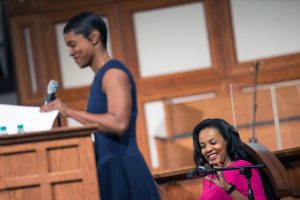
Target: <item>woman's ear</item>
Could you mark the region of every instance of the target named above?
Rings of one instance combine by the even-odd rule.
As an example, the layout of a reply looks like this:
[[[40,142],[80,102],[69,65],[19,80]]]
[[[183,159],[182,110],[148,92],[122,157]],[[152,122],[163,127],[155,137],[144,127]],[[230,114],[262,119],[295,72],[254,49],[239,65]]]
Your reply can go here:
[[[90,40],[94,46],[100,41],[100,32],[94,29],[93,29],[90,34]]]

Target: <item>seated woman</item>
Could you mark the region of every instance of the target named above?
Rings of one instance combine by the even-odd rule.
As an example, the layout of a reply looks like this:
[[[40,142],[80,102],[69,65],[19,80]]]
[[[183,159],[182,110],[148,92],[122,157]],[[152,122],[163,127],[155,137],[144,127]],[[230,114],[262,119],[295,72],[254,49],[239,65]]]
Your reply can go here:
[[[238,133],[233,126],[224,120],[215,118],[217,119],[207,119],[196,125],[193,132],[194,160],[196,167],[201,166],[208,168],[219,168],[236,167],[248,165],[253,165],[246,161],[246,154],[243,149],[243,144]],[[207,175],[203,181],[203,190],[199,199],[202,200],[223,200],[230,199],[239,200],[248,199],[248,189],[247,180],[244,175],[239,173],[239,170],[228,170],[224,171],[217,171],[217,174],[213,175]],[[258,169],[252,169],[252,173],[251,184],[255,200],[265,200],[266,198]]]

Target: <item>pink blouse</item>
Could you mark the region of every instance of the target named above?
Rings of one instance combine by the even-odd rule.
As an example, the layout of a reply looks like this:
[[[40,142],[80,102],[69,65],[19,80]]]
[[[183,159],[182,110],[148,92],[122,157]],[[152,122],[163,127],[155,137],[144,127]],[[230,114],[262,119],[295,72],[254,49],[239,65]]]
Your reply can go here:
[[[199,199],[200,200],[232,200],[231,196],[224,191],[224,190],[208,180],[204,179],[203,182],[203,190]],[[226,170],[228,171],[223,171],[224,176],[227,182],[230,183],[234,184],[236,186],[236,190],[243,194],[246,197],[248,197],[248,189],[247,180],[244,176],[244,175],[239,173],[239,170]],[[251,186],[254,193],[255,200],[266,200],[266,196],[265,195],[260,177],[259,172],[257,169],[252,169],[252,171]],[[246,161],[242,160],[238,160],[231,163],[232,164],[228,167],[235,167],[248,165],[252,165],[252,164]]]

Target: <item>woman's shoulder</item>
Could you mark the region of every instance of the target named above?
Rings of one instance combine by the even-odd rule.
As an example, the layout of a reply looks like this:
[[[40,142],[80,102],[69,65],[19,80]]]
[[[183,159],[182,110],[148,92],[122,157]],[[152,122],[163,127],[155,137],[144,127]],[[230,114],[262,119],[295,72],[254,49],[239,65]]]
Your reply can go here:
[[[109,66],[120,67],[118,66],[126,67],[124,63],[121,61],[117,59],[113,59],[115,58],[111,59],[107,62],[108,67]]]
[[[97,76],[102,76],[109,70],[115,68],[123,71],[127,71],[127,67],[120,61],[116,59],[112,59],[110,60],[101,68],[100,69],[97,73]]]
[[[236,160],[238,161],[233,161],[229,167],[244,166],[248,165],[252,165],[253,164],[245,160]]]
[[[130,73],[129,69],[127,67],[123,62],[116,59],[112,59],[110,60],[106,63],[102,69],[102,73],[104,73],[109,70],[112,69],[117,69],[127,72],[125,73]]]

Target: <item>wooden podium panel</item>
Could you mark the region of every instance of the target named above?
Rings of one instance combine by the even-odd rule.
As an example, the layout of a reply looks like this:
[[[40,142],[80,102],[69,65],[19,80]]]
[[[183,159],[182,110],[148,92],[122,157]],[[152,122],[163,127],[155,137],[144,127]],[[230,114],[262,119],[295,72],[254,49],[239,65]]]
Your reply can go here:
[[[98,183],[93,143],[91,139],[91,133],[97,130],[95,127],[82,127],[78,128],[61,128],[46,132],[31,133],[27,133],[20,135],[0,136],[0,199],[3,200],[94,200],[100,199],[99,194]]]

